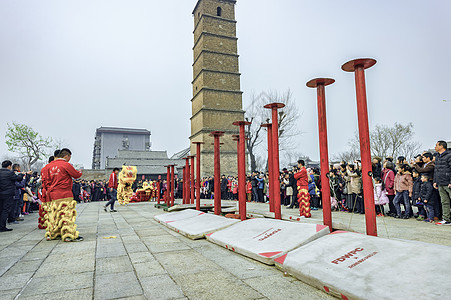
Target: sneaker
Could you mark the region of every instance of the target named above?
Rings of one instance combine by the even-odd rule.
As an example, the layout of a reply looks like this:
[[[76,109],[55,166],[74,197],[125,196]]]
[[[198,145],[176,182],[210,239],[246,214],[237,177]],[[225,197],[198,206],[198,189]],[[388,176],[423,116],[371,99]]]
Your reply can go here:
[[[104,207],[103,207],[105,212],[107,212],[107,209],[105,205]]]
[[[434,224],[439,225],[449,225],[447,226],[451,225],[451,222],[443,220]]]
[[[2,228],[4,229],[0,229],[0,232],[6,232],[11,231],[14,229],[8,228]]]
[[[117,212],[117,210],[113,209],[111,210],[109,211],[111,212]]]
[[[80,242],[84,240],[83,237],[79,236],[79,237],[75,239],[65,238],[64,242]]]
[[[27,212],[22,213],[25,215],[29,215],[29,213]]]
[[[18,221],[24,221],[24,219],[19,217],[14,220]]]
[[[420,216],[415,219],[418,221],[423,221],[426,219],[422,216]]]

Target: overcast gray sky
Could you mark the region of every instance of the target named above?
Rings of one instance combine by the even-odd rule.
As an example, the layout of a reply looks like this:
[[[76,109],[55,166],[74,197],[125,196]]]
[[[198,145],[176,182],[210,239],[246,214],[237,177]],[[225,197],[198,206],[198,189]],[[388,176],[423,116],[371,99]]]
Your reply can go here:
[[[188,146],[190,133],[193,29],[192,11],[197,0],[57,1],[20,0],[16,1],[0,0],[0,98],[2,118],[0,124],[0,155],[7,154],[4,137],[8,122],[26,123],[43,135],[66,141],[74,153],[73,162],[90,168],[95,129],[101,126],[144,128],[152,131],[153,150],[167,150],[171,154]],[[298,126],[304,133],[297,141],[299,151],[315,159],[319,158],[317,125],[316,92],[304,84],[314,77],[333,77],[337,83],[326,88],[330,155],[347,150],[347,142],[357,128],[354,75],[341,71],[341,65],[352,58],[373,57],[379,62],[366,72],[370,125],[414,122],[416,138],[426,148],[432,147],[437,139],[451,139],[450,115],[451,111],[451,1],[443,0],[418,1],[414,0],[393,1],[335,0],[320,1],[288,0],[238,0],[236,8],[242,91],[245,106],[252,94],[271,89],[283,91],[290,88],[302,114]]]

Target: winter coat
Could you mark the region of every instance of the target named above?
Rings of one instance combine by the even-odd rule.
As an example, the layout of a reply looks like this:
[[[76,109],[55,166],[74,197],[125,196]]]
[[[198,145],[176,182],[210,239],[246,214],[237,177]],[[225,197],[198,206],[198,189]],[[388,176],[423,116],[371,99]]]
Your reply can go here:
[[[423,203],[426,199],[427,201],[428,202],[424,204],[433,205],[434,203],[433,190],[434,190],[433,186],[431,182],[423,182],[421,186],[421,193],[420,191],[421,196],[421,200]]]
[[[14,198],[15,200],[19,200],[22,199],[23,191],[26,185],[26,180],[24,177],[22,181],[16,181],[15,184],[16,189],[15,192]]]
[[[343,193],[348,195],[352,194],[350,186],[351,184],[351,179],[347,174],[347,172],[343,172],[342,174],[343,180]]]
[[[262,178],[257,178],[258,184],[258,189],[264,190],[262,189],[264,189],[264,179]]]
[[[379,184],[375,184],[374,193],[374,200],[376,205],[384,205],[390,202],[389,201],[389,200],[386,193],[385,194],[385,190],[382,189],[382,183],[377,183]]]
[[[394,187],[396,192],[400,192],[408,190],[409,191],[409,195],[411,198],[412,194],[413,186],[413,182],[412,177],[410,172],[407,171],[403,173],[397,173],[395,177],[394,183]]]
[[[0,168],[0,194],[1,196],[12,197],[15,195],[16,190],[16,186],[15,182],[20,181],[22,181],[24,176],[23,174],[16,174],[12,171],[6,168],[2,168],[1,170]]]
[[[221,181],[221,192],[226,192],[228,187],[228,182],[227,178],[223,178]]]
[[[286,185],[286,195],[288,196],[292,196],[293,194],[293,187],[291,185],[292,181],[291,183],[291,177],[290,175],[289,179],[284,179],[284,181]]]
[[[361,179],[360,175],[356,172],[352,172],[349,170],[347,170],[347,174],[350,178],[350,184],[348,188],[348,193],[353,194],[360,194],[362,188]]]
[[[383,169],[382,174],[382,179],[384,183],[386,192],[387,192],[387,195],[393,195],[395,194],[394,187],[394,182],[395,174],[393,170],[389,169]]]
[[[330,189],[330,193],[332,197],[336,197],[337,191],[338,193],[339,185],[339,181],[338,176],[331,176],[329,179]]]
[[[416,164],[413,165],[414,168],[421,174],[427,174],[431,181],[432,181],[434,177],[435,163],[431,161],[427,164],[420,166]]]
[[[414,202],[415,203],[420,197],[421,199],[421,185],[422,187],[421,177],[418,177],[414,179],[413,184],[412,198]]]
[[[316,185],[314,180],[314,176],[313,175],[309,175],[308,186],[308,191],[310,195],[314,196],[318,196],[319,192],[319,191]]]
[[[434,181],[438,186],[446,186],[450,184],[451,184],[451,153],[448,149],[441,154],[437,154],[435,162]]]
[[[249,193],[253,192],[252,191],[252,186],[251,182],[247,182],[246,188],[246,192]]]

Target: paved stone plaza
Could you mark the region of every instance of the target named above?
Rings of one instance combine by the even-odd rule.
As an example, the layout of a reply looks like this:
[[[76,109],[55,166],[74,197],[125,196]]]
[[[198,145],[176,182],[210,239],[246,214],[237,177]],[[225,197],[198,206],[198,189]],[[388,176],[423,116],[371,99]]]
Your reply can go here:
[[[208,242],[204,239],[195,241],[186,238],[164,227],[153,220],[153,215],[164,213],[151,203],[130,204],[126,207],[118,207],[119,213],[105,213],[101,203],[78,204],[78,229],[86,240],[78,243],[64,243],[60,241],[47,241],[43,239],[45,231],[37,229],[37,213],[30,215],[19,225],[12,225],[13,231],[0,234],[0,299],[93,299],[288,299],[330,299],[330,296],[291,277],[286,277],[277,269],[244,257]]]
[[[47,241],[43,240],[44,230],[37,230],[37,213],[30,215],[19,225],[11,225],[14,231],[0,234],[0,299],[105,299],[308,299],[331,299],[329,295],[284,274],[275,268],[244,257],[202,239],[194,241],[180,235],[155,222],[152,217],[165,212],[154,207],[153,203],[138,203],[118,208],[118,213],[104,213],[101,203],[78,204],[78,228],[85,240],[78,243],[64,243],[60,241]],[[451,246],[450,228],[437,226],[413,220],[398,220],[391,218],[378,218],[379,235],[394,238],[402,238]],[[350,226],[354,231],[365,232],[364,216],[337,212],[333,216],[335,225],[341,227]],[[259,214],[267,211],[267,204],[248,203],[248,210]],[[321,211],[314,211],[311,219],[301,221],[321,223]],[[283,208],[281,213],[295,215],[297,211]]]

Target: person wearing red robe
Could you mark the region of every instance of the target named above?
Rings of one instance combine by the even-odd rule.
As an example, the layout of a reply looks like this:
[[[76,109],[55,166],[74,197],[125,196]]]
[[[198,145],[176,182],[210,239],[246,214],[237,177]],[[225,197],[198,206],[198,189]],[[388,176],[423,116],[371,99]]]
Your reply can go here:
[[[305,167],[305,162],[299,159],[298,164],[299,171],[293,175],[297,182],[297,190],[298,190],[297,194],[298,202],[299,202],[300,216],[303,216],[307,218],[311,218],[310,205],[310,196],[308,190],[308,176],[307,171]]]
[[[65,242],[82,241],[83,239],[76,230],[76,226],[75,222],[76,218],[76,202],[73,198],[72,186],[73,184],[73,178],[80,178],[83,174],[74,168],[69,162],[72,154],[70,150],[65,148],[58,152],[54,161],[49,164],[44,170],[43,178],[46,178],[45,181],[47,208],[48,210],[46,224],[46,232],[45,236],[47,240],[52,240],[61,237]]]
[[[46,225],[45,224],[47,217],[47,201],[48,201],[46,196],[47,194],[48,174],[48,169],[50,165],[54,160],[54,156],[50,156],[48,162],[48,164],[41,169],[41,191],[40,195],[38,192],[38,197],[40,198],[41,202],[39,206],[39,210],[38,227],[40,229],[46,229]]]

